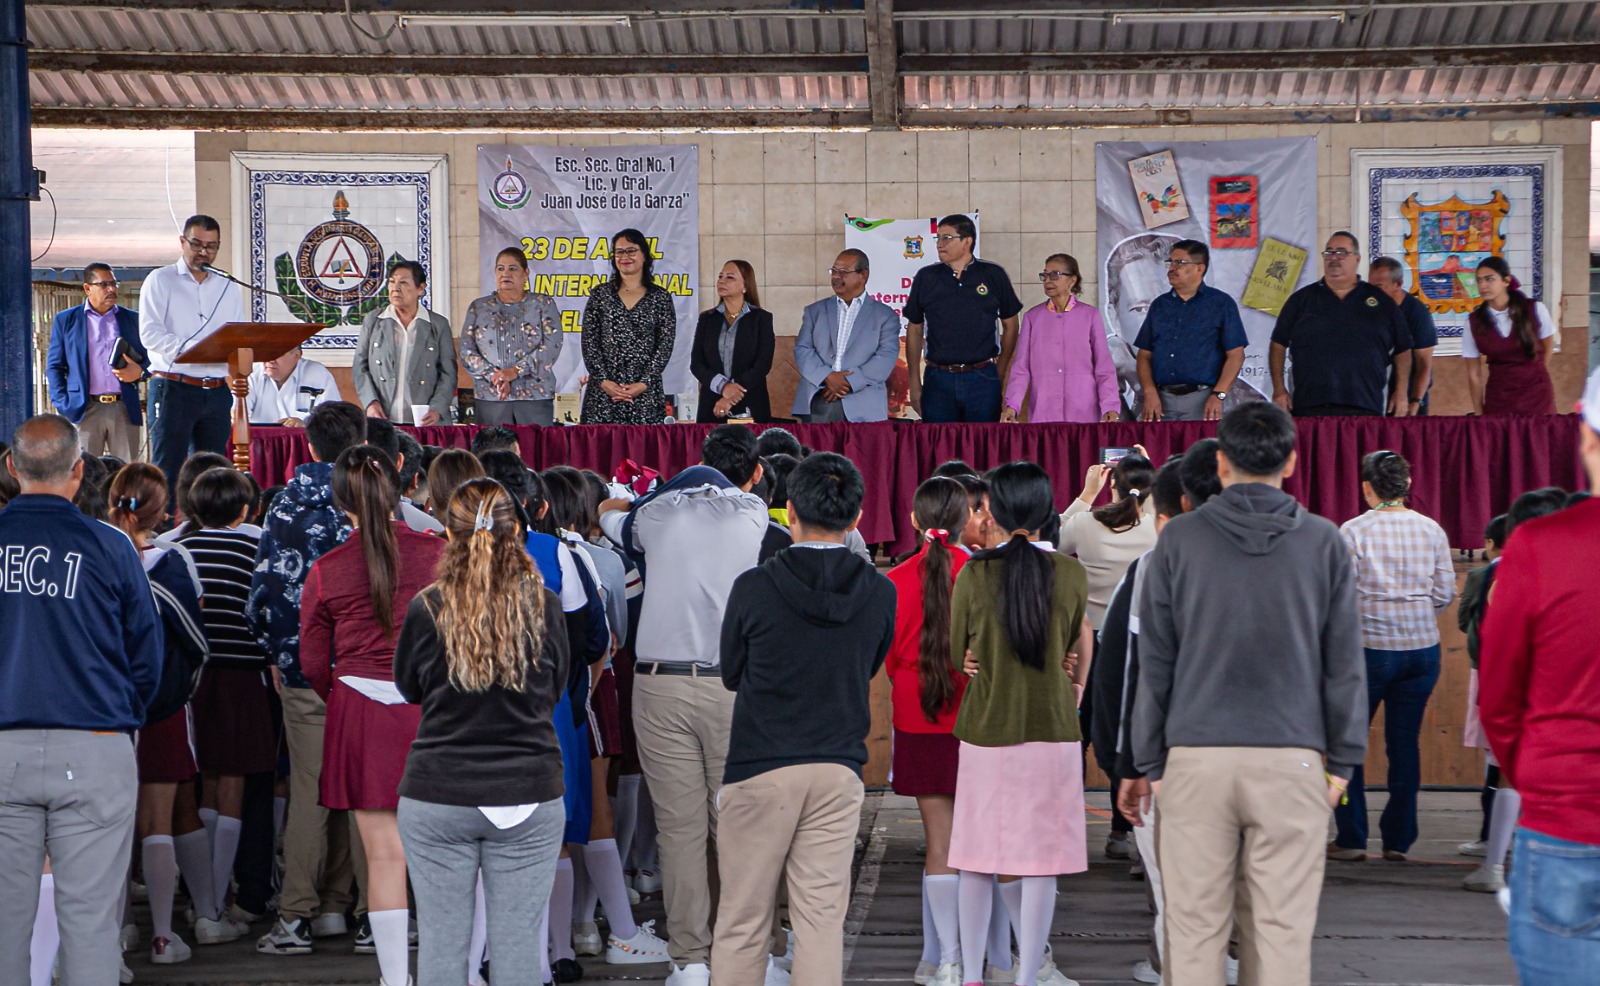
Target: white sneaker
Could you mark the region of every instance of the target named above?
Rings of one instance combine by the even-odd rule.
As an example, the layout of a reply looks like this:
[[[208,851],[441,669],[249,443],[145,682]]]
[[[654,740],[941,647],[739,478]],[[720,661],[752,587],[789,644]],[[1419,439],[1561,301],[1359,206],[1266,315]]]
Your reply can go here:
[[[929,982],[929,986],[962,986],[962,968],[960,962],[943,964],[938,967],[934,976]]]
[[[642,899],[638,891],[630,885],[626,888],[630,905],[638,905]]]
[[[683,967],[672,965],[670,974],[666,977],[664,986],[709,986],[710,980],[710,974],[708,966],[704,963],[692,963]]]
[[[652,870],[640,870],[634,878],[633,887],[639,894],[647,896],[651,894],[659,893],[662,889],[662,882],[659,874]]]
[[[160,937],[153,939],[151,947],[151,963],[156,964],[175,964],[189,960],[192,956],[192,949],[175,934],[170,938]]]
[[[653,934],[654,920],[639,924],[635,935],[628,939],[621,939],[614,935],[608,935],[606,951],[606,963],[611,965],[660,963],[670,961],[666,941]],[[597,948],[594,954],[600,954]]]
[[[920,959],[912,978],[913,983],[917,986],[927,986],[939,971],[940,966]]]
[[[1479,868],[1465,878],[1463,882],[1463,888],[1469,891],[1488,893],[1496,893],[1506,886],[1504,878],[1504,865],[1486,865]]]
[[[1077,982],[1067,977],[1052,963],[1042,967],[1037,977],[1037,986],[1080,986]]]
[[[790,980],[790,974],[778,966],[770,955],[766,970],[763,986],[789,986]]]
[[[136,924],[129,923],[122,926],[119,932],[119,946],[121,951],[126,952],[136,950],[139,945],[139,933]]]
[[[123,986],[128,986],[134,982],[134,974],[125,962],[120,962],[119,977],[119,983]]]
[[[216,920],[199,918],[195,921],[194,928],[196,943],[202,945],[220,944],[237,940],[248,932],[248,927],[224,918]]]
[[[590,922],[576,924],[573,933],[572,946],[575,954],[579,956],[597,956],[601,954],[602,943],[597,924]]]
[[[1162,982],[1162,977],[1154,968],[1149,959],[1141,959],[1134,966],[1130,977],[1137,982],[1159,986]]]
[[[334,937],[342,936],[348,933],[348,925],[345,917],[342,913],[321,914],[311,921],[311,934],[313,938]]]
[[[1237,986],[1239,977],[1239,959],[1230,956],[1225,959],[1226,964],[1225,969],[1225,982],[1226,986]]]
[[[1458,844],[1458,854],[1469,857],[1484,858],[1487,854],[1487,845],[1486,841],[1480,840]]]

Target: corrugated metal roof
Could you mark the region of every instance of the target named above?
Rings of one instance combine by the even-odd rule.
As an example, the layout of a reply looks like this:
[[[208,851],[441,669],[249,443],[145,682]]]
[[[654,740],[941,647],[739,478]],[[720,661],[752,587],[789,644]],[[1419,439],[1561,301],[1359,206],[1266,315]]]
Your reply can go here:
[[[583,114],[660,114],[660,126],[695,126],[697,113],[778,114],[797,123],[825,122],[824,114],[866,114],[870,106],[868,18],[860,12],[762,11],[714,16],[635,15],[627,27],[411,26],[374,41],[342,14],[116,8],[107,0],[48,0],[28,8],[35,109],[50,123],[90,122],[91,112],[125,111],[127,126],[221,125],[195,113],[256,112],[271,126],[336,112],[342,125],[407,126],[403,113],[478,113],[476,125],[494,125],[494,114],[512,114],[507,127],[534,126],[545,117],[581,123]],[[941,113],[1085,114],[1100,110],[1264,114],[1362,108],[1467,113],[1562,104],[1565,112],[1586,112],[1583,103],[1600,103],[1600,59],[1578,45],[1600,46],[1600,2],[1397,2],[1349,6],[1345,23],[1271,20],[1116,24],[1110,7],[1017,1],[995,16],[993,4],[956,11],[951,0],[900,0],[894,13],[900,96],[917,123],[938,125]],[[758,59],[749,72],[695,74],[696,59]],[[1303,55],[1295,65],[1240,66],[1238,55],[1287,53]],[[380,35],[395,22],[392,16],[356,15],[360,26]],[[1007,62],[1008,56],[1055,59],[1038,71]],[[1353,64],[1355,56],[1394,52],[1392,64]],[[1095,55],[1153,55],[1150,61],[1093,62]],[[317,55],[288,72],[272,60]],[[583,59],[610,59],[604,71],[585,72]],[[939,56],[966,60],[961,70],[945,72]],[[327,61],[361,56],[359,70]],[[136,71],[115,60],[118,55],[138,55]],[[1074,67],[1074,54],[1104,68]],[[751,125],[768,125],[773,117],[750,115]]]

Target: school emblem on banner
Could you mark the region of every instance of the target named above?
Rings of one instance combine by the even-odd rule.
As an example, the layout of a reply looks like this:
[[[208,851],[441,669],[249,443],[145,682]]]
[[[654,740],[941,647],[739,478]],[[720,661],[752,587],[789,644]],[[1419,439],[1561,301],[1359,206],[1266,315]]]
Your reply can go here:
[[[1469,202],[1456,195],[1436,204],[1422,205],[1414,192],[1400,204],[1400,213],[1408,225],[1403,240],[1406,263],[1411,267],[1413,291],[1435,314],[1468,312],[1479,304],[1475,275],[1477,267],[1489,256],[1503,256],[1505,242],[1501,227],[1511,207],[1507,195],[1497,187],[1486,201]]]
[[[507,210],[520,210],[526,205],[531,196],[531,187],[524,177],[512,167],[512,161],[508,158],[506,162],[506,169],[497,175],[490,186],[490,198],[497,207]]]
[[[924,258],[923,239],[921,236],[904,237],[904,259],[911,260],[920,260]]]
[[[397,254],[386,259],[378,236],[364,224],[350,219],[351,207],[343,189],[335,191],[331,220],[320,223],[307,233],[292,256],[287,251],[275,258],[274,267],[278,290],[284,295],[291,310],[306,320],[331,324],[359,324],[366,315],[387,303],[385,274],[388,264],[403,258]]]

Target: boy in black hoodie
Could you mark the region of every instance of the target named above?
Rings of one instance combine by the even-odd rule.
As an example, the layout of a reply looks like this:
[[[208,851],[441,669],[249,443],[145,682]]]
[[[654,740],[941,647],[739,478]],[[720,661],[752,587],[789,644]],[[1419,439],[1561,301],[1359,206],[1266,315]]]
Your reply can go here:
[[[736,698],[723,786],[718,795],[721,890],[712,959],[712,986],[747,986],[765,981],[770,931],[780,876],[786,876],[791,921],[796,939],[792,976],[796,983],[838,982],[842,963],[842,928],[848,904],[850,867],[864,792],[861,776],[871,718],[868,698],[871,679],[882,666],[894,634],[896,595],[891,582],[845,547],[845,536],[859,520],[865,490],[861,474],[848,459],[830,452],[809,456],[787,477],[788,507],[794,544],[734,581],[721,631],[721,676]]]

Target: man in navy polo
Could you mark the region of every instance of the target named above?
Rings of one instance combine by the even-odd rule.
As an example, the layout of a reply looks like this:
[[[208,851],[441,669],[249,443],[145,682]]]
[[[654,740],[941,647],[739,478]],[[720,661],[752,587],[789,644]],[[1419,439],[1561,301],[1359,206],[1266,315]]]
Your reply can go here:
[[[967,215],[954,214],[940,220],[935,232],[940,263],[924,267],[915,275],[903,313],[908,321],[906,346],[911,402],[924,422],[998,422],[1000,414],[1002,386],[1008,372],[1018,334],[1018,315],[1022,308],[1006,271],[999,265],[975,258],[976,226]],[[925,339],[927,370],[921,372]]]
[[[1378,415],[1404,409],[1408,405],[1404,387],[1385,399],[1392,367],[1396,380],[1411,380],[1411,338],[1397,304],[1381,290],[1361,280],[1359,244],[1348,230],[1332,234],[1323,249],[1324,278],[1293,293],[1284,305],[1273,331],[1269,359],[1274,403],[1298,416],[1339,415]],[[1292,390],[1285,386],[1285,357],[1292,358]]]
[[[1244,362],[1247,339],[1235,300],[1202,282],[1209,265],[1209,249],[1197,240],[1181,240],[1173,245],[1167,263],[1167,278],[1172,290],[1153,300],[1135,342],[1143,400],[1140,421],[1221,419],[1225,401]]]
[[[1383,256],[1371,260],[1368,273],[1368,282],[1383,292],[1398,305],[1411,339],[1411,371],[1409,381],[1401,385],[1392,374],[1389,385],[1391,392],[1400,391],[1407,393],[1407,403],[1403,413],[1410,415],[1427,415],[1433,351],[1437,343],[1437,331],[1429,308],[1416,296],[1405,289],[1404,268],[1400,261],[1392,257]]]

